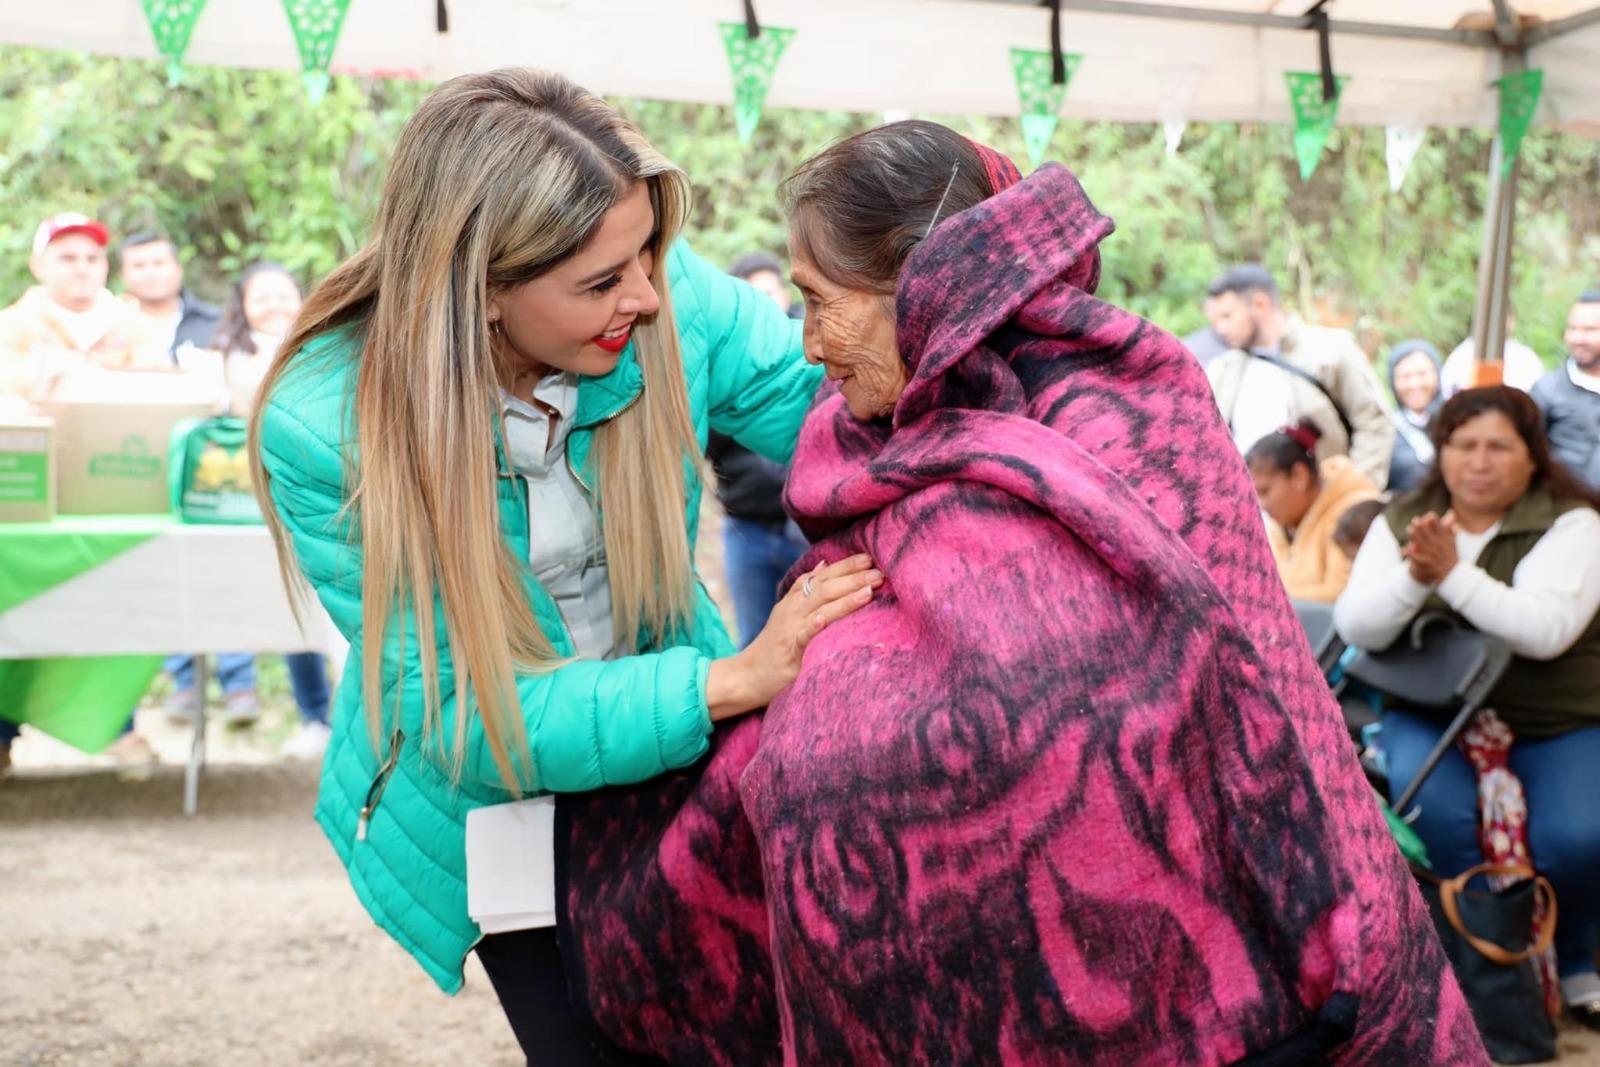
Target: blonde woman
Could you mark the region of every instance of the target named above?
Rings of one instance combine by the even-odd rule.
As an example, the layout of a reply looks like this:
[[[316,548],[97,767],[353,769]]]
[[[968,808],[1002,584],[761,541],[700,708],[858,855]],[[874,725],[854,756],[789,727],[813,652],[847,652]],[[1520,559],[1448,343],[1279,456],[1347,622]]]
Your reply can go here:
[[[869,601],[882,576],[864,556],[817,569],[777,604],[758,639],[737,654],[692,567],[702,446],[711,427],[778,461],[787,459],[820,375],[802,360],[799,333],[768,298],[706,266],[676,239],[688,203],[688,180],[600,99],[556,75],[516,69],[462,77],[440,86],[409,121],[396,148],[369,244],[315,289],[267,377],[254,423],[256,477],[286,569],[307,579],[351,643],[351,665],[338,694],[317,814],[368,910],[449,993],[460,989],[464,956],[476,947],[523,1049],[544,1064],[601,1062],[606,1042],[572,1010],[552,928],[484,935],[467,913],[464,825],[468,811],[532,795],[634,783],[695,762],[707,751],[714,722],[761,708],[794,678],[809,639]],[[544,879],[553,863],[547,847],[533,859]]]

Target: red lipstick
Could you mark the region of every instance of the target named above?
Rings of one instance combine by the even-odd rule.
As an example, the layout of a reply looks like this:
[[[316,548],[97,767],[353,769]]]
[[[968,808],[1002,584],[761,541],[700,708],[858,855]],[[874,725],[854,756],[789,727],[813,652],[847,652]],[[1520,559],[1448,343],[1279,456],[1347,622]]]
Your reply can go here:
[[[620,353],[626,346],[631,338],[631,325],[616,337],[595,336],[591,342],[610,354]]]

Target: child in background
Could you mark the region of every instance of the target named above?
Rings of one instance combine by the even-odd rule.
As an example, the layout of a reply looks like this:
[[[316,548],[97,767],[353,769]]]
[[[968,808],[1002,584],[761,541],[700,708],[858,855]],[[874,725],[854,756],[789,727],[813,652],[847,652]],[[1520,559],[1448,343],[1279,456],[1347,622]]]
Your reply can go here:
[[[1332,536],[1335,544],[1346,557],[1353,561],[1372,523],[1385,509],[1387,503],[1379,498],[1360,502],[1350,507],[1341,517],[1336,525]]]

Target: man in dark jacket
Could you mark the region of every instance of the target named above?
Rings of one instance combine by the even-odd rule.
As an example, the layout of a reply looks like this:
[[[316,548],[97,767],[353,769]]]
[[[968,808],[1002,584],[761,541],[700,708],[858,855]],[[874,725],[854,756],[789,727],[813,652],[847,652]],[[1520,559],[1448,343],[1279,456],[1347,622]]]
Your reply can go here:
[[[1569,311],[1564,341],[1569,357],[1564,365],[1548,373],[1535,384],[1530,394],[1543,412],[1554,457],[1590,486],[1600,491],[1600,288],[1582,293]]]
[[[717,474],[717,494],[726,516],[723,525],[724,567],[735,609],[740,647],[748,644],[762,630],[775,603],[778,583],[804,550],[807,543],[783,510],[782,494],[789,467],[771,461],[737,444],[732,438],[712,432],[706,452]],[[764,252],[752,252],[737,258],[728,271],[773,299],[792,318],[800,318],[778,259]]]
[[[121,276],[125,290],[137,299],[144,315],[149,318],[176,362],[178,350],[188,346],[202,350],[211,344],[220,318],[220,311],[216,306],[200,301],[184,289],[184,272],[173,241],[155,234],[141,232],[122,241],[119,252]]]

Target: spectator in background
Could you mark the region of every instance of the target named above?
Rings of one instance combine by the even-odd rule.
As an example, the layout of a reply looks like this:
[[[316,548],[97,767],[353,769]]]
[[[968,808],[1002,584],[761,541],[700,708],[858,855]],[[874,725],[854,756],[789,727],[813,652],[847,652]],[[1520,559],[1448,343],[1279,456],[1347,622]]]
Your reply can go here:
[[[82,365],[122,370],[170,369],[171,365],[134,303],[117,298],[107,290],[109,229],[103,224],[78,213],[62,213],[44,220],[36,230],[29,267],[39,284],[0,314],[0,401],[8,396],[25,409],[28,401],[47,397],[57,376]],[[156,754],[146,739],[133,729],[132,715],[106,753],[121,764],[155,763]],[[19,735],[18,725],[0,719],[0,774],[11,767],[11,746]]]
[[[31,400],[46,398],[60,376],[82,366],[119,370],[171,370],[172,363],[134,301],[120,299],[105,289],[110,269],[106,251],[111,235],[104,224],[77,213],[62,213],[44,220],[36,230],[29,266],[38,284],[0,313],[0,392]]]
[[[763,458],[723,434],[710,433],[707,454],[717,474],[717,494],[726,516],[723,524],[724,568],[734,604],[739,643],[743,648],[762,630],[776,602],[778,583],[808,546],[804,537],[785,514],[781,498],[789,467]],[[776,302],[790,318],[800,318],[779,260],[766,252],[751,252],[736,259],[728,273],[746,281]]]
[[[1242,453],[1268,434],[1309,417],[1319,430],[1318,460],[1347,454],[1356,469],[1375,485],[1385,484],[1395,433],[1381,400],[1381,387],[1366,357],[1348,331],[1308,326],[1282,308],[1275,279],[1263,266],[1251,264],[1229,270],[1209,287],[1214,309],[1213,326],[1229,347],[1205,368],[1224,418]]]
[[[1600,1030],[1600,982],[1594,954],[1600,927],[1600,629],[1600,523],[1595,496],[1552,459],[1539,411],[1526,394],[1498,385],[1465,391],[1445,402],[1434,425],[1435,461],[1419,490],[1392,503],[1359,550],[1347,590],[1335,606],[1336,629],[1352,647],[1385,650],[1424,612],[1437,612],[1506,641],[1515,655],[1479,717],[1437,766],[1420,790],[1415,826],[1439,875],[1449,878],[1483,862],[1519,862],[1549,876],[1560,906],[1554,942],[1562,993],[1575,1018]],[[1392,793],[1404,791],[1447,726],[1436,714],[1391,706],[1382,717]],[[1498,765],[1513,773],[1484,790],[1473,768]]]
[[[232,414],[246,417],[254,407],[255,394],[277,350],[298,316],[303,299],[299,283],[283,266],[259,261],[246,268],[232,289],[211,344],[223,354]],[[287,758],[320,758],[330,738],[329,711],[331,695],[325,658],[317,653],[285,653],[284,659],[300,717],[299,727],[279,751]],[[218,675],[224,689],[225,719],[230,725],[247,726],[259,717],[254,656],[247,653],[218,655]],[[175,690],[167,705],[170,715],[191,717],[198,712],[200,697],[194,687],[193,657],[178,657],[182,662],[172,664]]]
[[[157,340],[176,361],[178,351],[185,347],[204,349],[210,348],[221,314],[220,308],[196,298],[184,288],[184,269],[179,260],[176,246],[170,239],[151,233],[139,233],[124,239],[119,248],[120,275],[125,291],[138,301],[139,308],[149,320]]]
[[[1430,425],[1442,402],[1440,357],[1436,348],[1424,340],[1408,340],[1397,345],[1389,352],[1388,367],[1390,386],[1397,402],[1397,408],[1391,415],[1397,433],[1388,472],[1387,489],[1391,492],[1409,492],[1420,484],[1435,455],[1429,435]]]
[[[1502,353],[1502,384],[1528,392],[1544,374],[1545,368],[1539,356],[1528,346],[1512,337],[1516,327],[1516,315],[1508,310],[1505,326],[1506,337]],[[1469,337],[1458,345],[1444,362],[1441,373],[1442,396],[1446,398],[1478,384],[1474,379],[1476,364],[1475,340]]]
[[[1203,304],[1203,312],[1208,322],[1207,326],[1182,338],[1182,342],[1196,358],[1203,368],[1207,366],[1218,356],[1229,349],[1229,345],[1217,331],[1213,324],[1217,313],[1217,298],[1208,294]]]
[[[1564,340],[1568,357],[1563,366],[1548,373],[1532,388],[1531,395],[1543,414],[1545,428],[1555,458],[1592,489],[1600,490],[1600,288],[1583,292],[1569,310]]]
[[[1291,598],[1332,604],[1343,590],[1350,573],[1350,559],[1336,548],[1334,532],[1343,515],[1355,504],[1377,498],[1376,486],[1353,467],[1348,457],[1336,456],[1320,462],[1315,454],[1319,433],[1317,425],[1306,417],[1297,424],[1261,437],[1244,456],[1263,510],[1267,513],[1269,537],[1284,585]]]
[[[1373,523],[1383,512],[1387,506],[1384,500],[1374,498],[1360,502],[1347,509],[1334,528],[1333,539],[1335,545],[1351,562],[1355,558]]]

